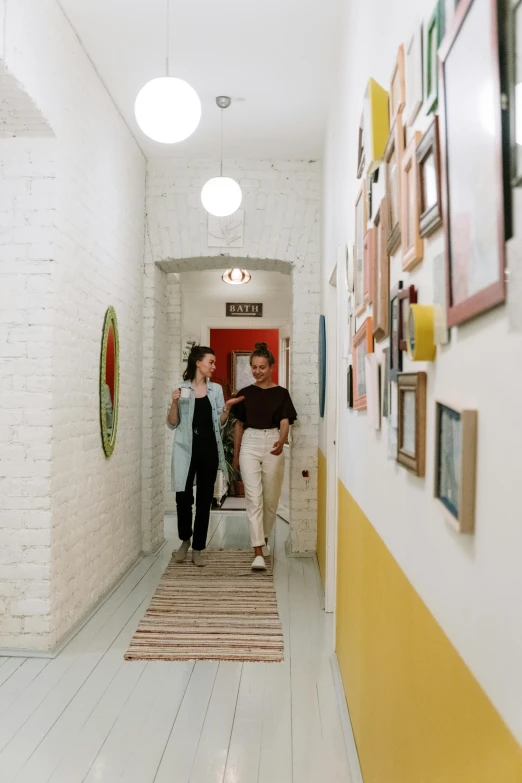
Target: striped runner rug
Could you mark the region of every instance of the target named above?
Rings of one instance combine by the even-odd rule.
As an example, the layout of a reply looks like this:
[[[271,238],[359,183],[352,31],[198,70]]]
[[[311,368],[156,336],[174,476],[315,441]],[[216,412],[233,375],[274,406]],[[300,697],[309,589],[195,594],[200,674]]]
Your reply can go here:
[[[141,621],[125,655],[125,660],[163,660],[167,661],[204,660],[278,662],[284,660],[284,644],[273,581],[272,558],[266,558],[268,569],[264,572],[252,572],[251,565],[253,554],[250,550],[206,550],[207,566],[199,569],[192,564],[190,551],[186,563],[178,564],[172,559],[163,575],[149,608]]]

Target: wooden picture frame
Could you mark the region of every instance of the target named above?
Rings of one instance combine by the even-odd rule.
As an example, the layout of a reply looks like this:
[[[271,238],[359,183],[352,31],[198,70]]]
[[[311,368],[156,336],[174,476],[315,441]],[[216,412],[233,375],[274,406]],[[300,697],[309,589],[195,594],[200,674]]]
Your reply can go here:
[[[405,79],[406,93],[405,120],[408,127],[412,126],[423,103],[423,25],[419,24],[410,38],[405,48]]]
[[[247,384],[245,384],[246,377],[245,374],[245,360],[250,357],[251,351],[238,350],[231,352],[231,369],[232,393],[236,393]],[[249,381],[253,384],[253,376]]]
[[[398,49],[394,68],[390,82],[389,99],[390,130],[393,130],[397,117],[404,109],[406,102],[405,69],[405,57],[404,46],[402,43]]]
[[[438,50],[444,34],[444,27],[445,15],[444,0],[438,0],[434,10],[424,30],[424,81],[425,109],[427,114],[431,114],[436,110],[438,103]]]
[[[439,50],[440,69],[439,73],[443,219],[444,223],[448,295],[448,326],[458,325],[505,301],[506,296],[505,273],[505,238],[506,234],[505,211],[510,214],[510,204],[506,200],[504,188],[501,81],[499,58],[499,33],[497,0],[460,0],[451,27]],[[462,128],[479,128],[480,132],[474,144],[467,143]],[[488,90],[488,103],[492,108],[491,113],[484,114],[484,87]],[[464,61],[466,76],[462,78]]]
[[[389,270],[389,259],[387,247],[387,200],[386,195],[382,200],[374,220],[375,232],[375,242],[373,288],[373,312],[374,340],[380,341],[386,338],[389,332],[389,301],[390,293]]]
[[[366,233],[364,240],[363,252],[364,254],[364,304],[372,304],[373,300],[373,280],[375,261],[374,262],[375,246],[375,228],[369,228]]]
[[[446,520],[461,534],[474,533],[475,523],[476,472],[477,448],[477,425],[478,415],[476,410],[461,409],[436,400],[436,425],[434,475],[434,496],[443,509]]]
[[[411,304],[417,304],[417,291],[414,285],[411,285],[398,291],[398,296],[400,312],[399,321],[399,346],[401,351],[407,351],[406,331],[408,322],[409,310]]]
[[[367,354],[374,352],[372,318],[368,316],[357,331],[353,339],[352,355],[353,377],[353,407],[357,410],[364,410],[367,406],[367,383],[365,371],[365,358]]]
[[[402,114],[400,113],[396,116],[394,128],[390,134],[384,156],[386,167],[385,189],[388,209],[387,220],[388,233],[387,242],[388,255],[392,256],[397,250],[401,242],[401,169],[405,143],[405,132],[402,120]]]
[[[420,132],[416,132],[410,142],[404,153],[401,169],[401,230],[403,257],[402,264],[403,271],[410,271],[414,268],[423,260],[424,250],[424,242],[419,233],[419,204],[418,181],[416,149],[421,137]]]
[[[398,376],[398,424],[397,461],[415,475],[419,477],[425,477],[426,429],[426,406],[427,376],[425,372],[403,373]]]
[[[416,151],[417,165],[417,188],[419,196],[419,234],[421,238],[429,236],[442,225],[442,206],[440,164],[439,126],[438,118],[437,115],[419,143]]]
[[[368,420],[373,429],[380,430],[381,426],[381,381],[380,364],[377,360],[375,353],[368,353],[365,358],[365,373],[367,388],[367,402]]]
[[[390,381],[396,381],[398,375],[402,370],[402,352],[400,348],[401,325],[401,311],[399,294],[404,284],[400,280],[397,285],[392,291],[390,295],[389,325],[390,335],[389,368],[389,375]]]
[[[365,114],[363,109],[360,120],[359,124],[358,135],[358,150],[357,173],[357,179],[360,179],[363,175],[365,167],[365,145],[364,122],[364,116]]]
[[[115,447],[117,434],[119,414],[120,364],[120,343],[117,316],[114,307],[109,306],[105,313],[102,334],[100,358],[99,391],[100,420],[102,444],[106,458],[112,457]]]
[[[365,183],[363,182],[358,194],[355,205],[355,216],[354,269],[355,314],[359,315],[365,310],[364,291],[364,238],[366,233],[367,219],[367,211],[365,193]]]

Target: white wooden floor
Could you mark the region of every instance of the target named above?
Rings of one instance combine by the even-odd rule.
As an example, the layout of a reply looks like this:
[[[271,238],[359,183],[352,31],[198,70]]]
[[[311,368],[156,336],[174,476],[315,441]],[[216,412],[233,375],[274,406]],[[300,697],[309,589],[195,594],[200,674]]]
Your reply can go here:
[[[351,783],[330,665],[331,645],[331,617],[323,613],[313,559],[287,559],[283,548],[289,527],[279,520],[277,529],[275,576],[279,608],[285,636],[285,662],[278,664],[219,662],[125,662],[122,656],[178,541],[172,529],[173,519],[167,519],[167,535],[173,535],[157,557],[143,558],[98,612],[54,660],[0,658],[0,783],[286,783]],[[245,516],[212,514],[209,547],[248,547],[247,523]]]

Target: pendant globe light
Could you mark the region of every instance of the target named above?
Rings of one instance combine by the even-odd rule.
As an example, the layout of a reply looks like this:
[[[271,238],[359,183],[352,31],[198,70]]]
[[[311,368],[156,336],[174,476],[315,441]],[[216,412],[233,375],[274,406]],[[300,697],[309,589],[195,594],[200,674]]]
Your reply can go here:
[[[176,143],[184,140],[192,134],[199,124],[201,116],[201,102],[195,90],[184,80],[169,76],[170,26],[170,0],[166,0],[167,11],[166,40],[166,76],[153,79],[144,85],[138,94],[135,103],[135,117],[140,128],[149,138],[162,143]]]
[[[223,176],[223,151],[222,147],[223,133],[223,110],[229,107],[231,103],[230,97],[224,96],[220,96],[216,98],[216,102],[221,111],[221,152],[220,175],[207,181],[203,187],[201,193],[201,199],[203,205],[209,214],[218,217],[225,217],[235,213],[241,204],[242,198],[242,193],[239,184],[232,178]]]
[[[228,269],[222,276],[222,280],[226,283],[233,285],[239,285],[248,283],[251,279],[251,275],[248,271],[238,268]]]

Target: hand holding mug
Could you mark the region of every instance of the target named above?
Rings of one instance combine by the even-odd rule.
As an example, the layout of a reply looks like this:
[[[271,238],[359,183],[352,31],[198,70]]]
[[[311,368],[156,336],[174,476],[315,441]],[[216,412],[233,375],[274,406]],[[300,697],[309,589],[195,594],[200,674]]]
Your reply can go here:
[[[175,389],[172,393],[172,404],[173,406],[177,406],[179,400],[181,395],[181,389],[177,388],[179,389]]]

